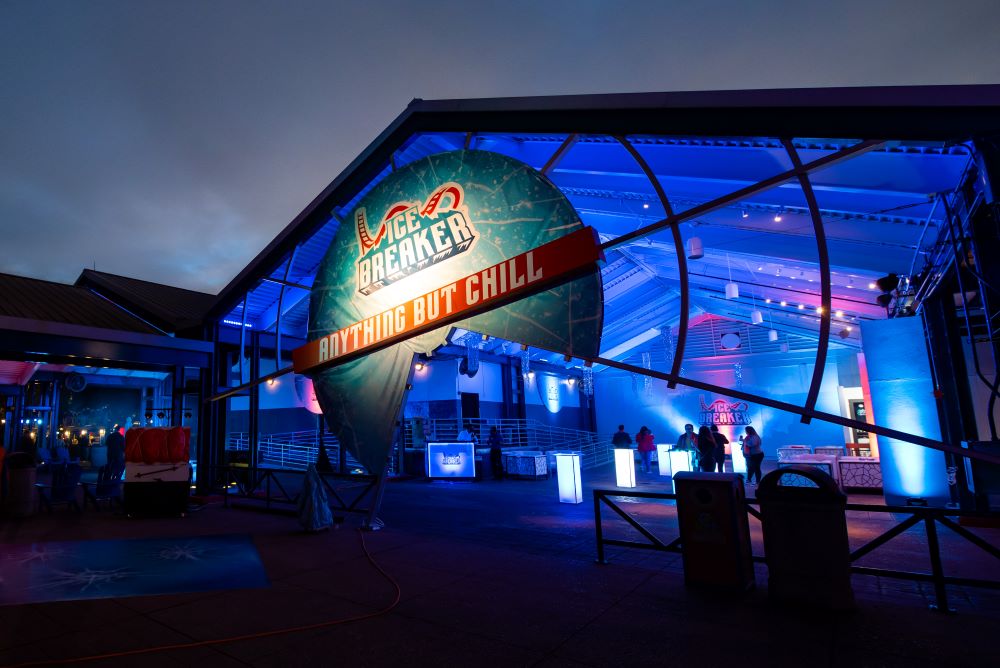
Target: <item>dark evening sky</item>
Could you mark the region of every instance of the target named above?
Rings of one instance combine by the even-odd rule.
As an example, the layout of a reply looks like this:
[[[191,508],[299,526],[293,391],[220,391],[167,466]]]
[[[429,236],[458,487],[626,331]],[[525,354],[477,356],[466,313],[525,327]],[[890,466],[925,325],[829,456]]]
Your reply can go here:
[[[1000,4],[996,0],[813,2],[724,1],[676,2],[527,1],[483,2],[274,2],[6,1],[0,4],[0,271],[70,282],[86,267],[216,293],[415,97],[433,98],[810,86],[1000,83]]]

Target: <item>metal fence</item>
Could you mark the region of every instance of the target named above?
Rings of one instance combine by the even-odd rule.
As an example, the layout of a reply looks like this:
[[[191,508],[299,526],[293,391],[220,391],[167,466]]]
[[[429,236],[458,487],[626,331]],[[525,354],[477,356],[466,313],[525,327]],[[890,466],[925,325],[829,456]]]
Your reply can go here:
[[[414,434],[414,423],[408,419],[401,435],[406,448],[423,447],[428,440],[446,441],[456,439],[465,424],[471,425],[478,436],[481,447],[485,447],[491,427],[497,427],[503,437],[505,448],[522,448],[546,452],[558,450],[573,450],[582,452],[581,464],[582,468],[591,468],[611,463],[613,456],[610,439],[600,439],[594,432],[550,426],[533,420],[499,419],[434,419],[423,421],[421,433]],[[319,449],[319,432],[314,430],[292,432],[259,434],[257,462],[259,466],[283,469],[304,469],[316,461]],[[249,433],[233,432],[228,435],[226,449],[230,451],[249,451]],[[330,431],[323,431],[323,442],[332,463],[336,464],[340,455],[340,443]],[[394,443],[389,474],[396,472],[400,442]],[[365,470],[350,454],[346,453],[347,471]]]
[[[947,585],[976,587],[1000,590],[1000,581],[945,575],[938,534],[939,525],[944,527],[1000,561],[1000,549],[958,523],[959,518],[996,518],[995,514],[964,512],[956,509],[847,503],[846,510],[907,516],[891,528],[870,540],[850,553],[851,571],[856,574],[933,583],[936,602],[935,609],[944,612],[949,610]],[[611,497],[626,497],[656,501],[675,501],[678,495],[671,493],[646,492],[593,489],[597,562],[606,564],[605,547],[612,546],[678,553],[684,550],[679,536],[665,542],[615,501]],[[913,571],[859,566],[856,562],[901,534],[921,524],[924,529],[931,571]],[[644,537],[646,541],[636,541],[605,538],[601,506],[611,510]],[[757,499],[746,499],[745,510],[752,517],[760,521],[761,515]],[[755,555],[751,558],[758,563],[767,563],[766,555]],[[636,508],[635,502],[626,504],[628,508]]]

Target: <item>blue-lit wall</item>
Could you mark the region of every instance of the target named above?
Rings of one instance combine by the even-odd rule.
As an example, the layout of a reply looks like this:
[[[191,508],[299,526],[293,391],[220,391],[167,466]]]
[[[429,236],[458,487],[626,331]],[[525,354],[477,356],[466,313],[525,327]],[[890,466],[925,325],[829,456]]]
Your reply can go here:
[[[638,378],[634,387],[630,376],[605,369],[595,374],[595,394],[599,434],[608,438],[622,422],[632,436],[644,425],[651,429],[657,442],[676,442],[686,423],[698,424],[701,400],[708,404],[725,396],[679,386],[673,390],[667,389],[665,381],[653,381],[650,394],[644,391],[642,377]],[[752,424],[761,436],[766,457],[774,459],[778,447],[789,445],[841,445],[845,443],[844,430],[836,425],[816,420],[804,425],[797,414],[783,412],[750,402],[749,411]],[[739,359],[742,363],[742,390],[797,405],[804,405],[812,372],[813,364],[785,364],[773,357],[766,359],[745,356]],[[840,415],[838,384],[857,382],[857,369],[840,380],[837,361],[832,361],[827,365],[817,402],[817,409]],[[736,380],[732,362],[686,363],[686,373],[689,377],[723,387],[736,387]],[[732,440],[744,431],[742,427],[724,426],[719,429]]]
[[[863,322],[861,327],[863,347],[868,371],[872,402],[872,413],[877,424],[905,432],[934,439],[941,439],[940,426],[922,322],[918,317]],[[931,505],[942,506],[950,500],[944,453],[921,446],[879,436],[878,440],[885,498],[889,504],[905,504],[907,498],[918,497],[926,499]]]

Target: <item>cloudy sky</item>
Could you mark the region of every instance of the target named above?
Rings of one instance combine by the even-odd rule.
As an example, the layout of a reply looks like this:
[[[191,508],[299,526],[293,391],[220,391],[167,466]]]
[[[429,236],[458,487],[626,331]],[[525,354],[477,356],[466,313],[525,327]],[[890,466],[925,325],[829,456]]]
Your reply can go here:
[[[590,0],[474,2],[220,1],[75,1],[5,0],[0,3],[0,271],[70,282],[86,267],[216,293],[413,99],[708,89],[854,85],[1000,83],[1000,2],[993,0],[820,2],[720,0],[639,2]]]

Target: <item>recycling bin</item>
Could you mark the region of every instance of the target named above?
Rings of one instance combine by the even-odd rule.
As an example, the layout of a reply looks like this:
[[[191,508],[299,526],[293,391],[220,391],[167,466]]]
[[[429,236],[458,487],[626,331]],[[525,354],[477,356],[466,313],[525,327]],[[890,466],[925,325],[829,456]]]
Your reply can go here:
[[[676,472],[673,478],[676,494],[685,581],[688,586],[699,586],[725,590],[742,591],[754,587],[755,581],[744,488],[740,476],[730,473]]]
[[[769,473],[758,485],[757,496],[760,506],[766,560],[768,568],[768,596],[776,601],[808,605],[836,610],[853,610],[855,603],[851,585],[850,552],[845,514],[847,498],[830,475],[812,466],[792,464]]]

